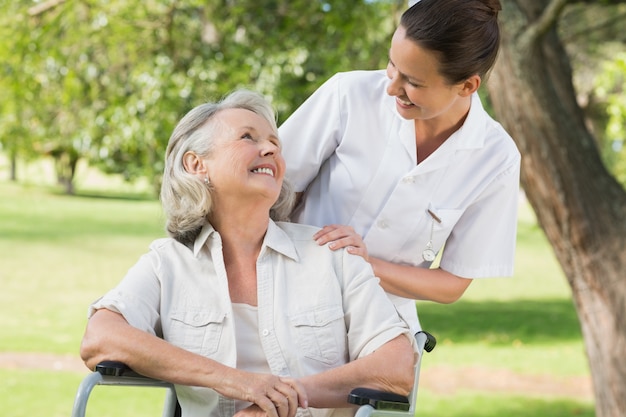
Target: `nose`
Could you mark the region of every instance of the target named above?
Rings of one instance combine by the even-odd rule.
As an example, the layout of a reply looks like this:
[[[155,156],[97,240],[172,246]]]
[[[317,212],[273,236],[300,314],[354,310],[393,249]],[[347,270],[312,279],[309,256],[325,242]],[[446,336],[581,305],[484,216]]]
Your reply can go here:
[[[261,155],[264,156],[270,156],[280,152],[280,148],[274,141],[267,139],[268,140],[263,140],[261,146]]]
[[[398,96],[402,95],[403,91],[401,80],[401,78],[396,70],[390,65],[389,65],[387,69],[387,75],[390,80],[386,90],[388,95],[393,96]]]

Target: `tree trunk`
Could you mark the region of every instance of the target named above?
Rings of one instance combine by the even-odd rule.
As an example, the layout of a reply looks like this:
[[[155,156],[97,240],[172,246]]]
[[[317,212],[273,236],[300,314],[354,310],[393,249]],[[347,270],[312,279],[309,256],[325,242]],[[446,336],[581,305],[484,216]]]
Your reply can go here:
[[[17,151],[13,149],[13,150],[10,151],[10,180],[13,182],[17,182]]]
[[[497,117],[515,140],[522,154],[522,186],[554,250],[569,283],[580,322],[593,382],[597,417],[622,417],[626,415],[626,295],[626,191],[606,170],[600,158],[596,143],[585,125],[583,113],[576,101],[569,59],[557,35],[555,22],[566,0],[502,0],[503,10],[500,15],[503,39],[499,59],[487,83],[488,89]]]

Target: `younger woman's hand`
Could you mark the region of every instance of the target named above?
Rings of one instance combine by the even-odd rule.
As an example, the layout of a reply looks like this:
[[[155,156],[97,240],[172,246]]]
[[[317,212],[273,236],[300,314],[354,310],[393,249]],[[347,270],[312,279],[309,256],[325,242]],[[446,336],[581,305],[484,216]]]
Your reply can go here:
[[[348,252],[362,257],[369,262],[369,257],[367,248],[362,238],[351,226],[333,224],[325,226],[313,236],[314,240],[320,245],[328,244],[328,247],[332,250],[337,250],[345,247]]]

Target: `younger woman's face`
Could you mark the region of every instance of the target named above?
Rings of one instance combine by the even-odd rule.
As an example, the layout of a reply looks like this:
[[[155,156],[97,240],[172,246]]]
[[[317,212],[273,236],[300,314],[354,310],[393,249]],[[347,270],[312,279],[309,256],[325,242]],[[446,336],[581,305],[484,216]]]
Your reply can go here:
[[[387,68],[387,75],[390,80],[387,89],[388,95],[396,97],[396,109],[402,117],[408,120],[417,119],[426,120],[445,116],[447,112],[463,97],[459,95],[462,89],[463,83],[452,85],[439,73],[439,62],[436,53],[420,46],[405,36],[406,31],[401,25],[393,35],[389,52],[389,62]]]

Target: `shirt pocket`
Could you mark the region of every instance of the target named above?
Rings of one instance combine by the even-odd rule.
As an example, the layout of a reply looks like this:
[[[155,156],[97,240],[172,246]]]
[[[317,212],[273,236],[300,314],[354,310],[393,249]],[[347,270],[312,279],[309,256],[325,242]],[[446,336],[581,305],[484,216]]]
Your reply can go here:
[[[430,205],[429,210],[433,212],[437,217],[439,221],[432,217],[431,215],[427,214],[428,220],[432,226],[432,235],[433,248],[437,251],[441,249],[441,248],[448,238],[459,219],[464,212],[462,209],[444,209],[431,207]],[[429,236],[431,231],[429,230]]]
[[[296,342],[299,350],[304,357],[311,359],[330,365],[336,364],[343,357],[346,335],[343,310],[341,306],[331,306],[329,307],[316,308],[308,311],[300,312],[289,316],[290,321],[295,330]]]
[[[224,324],[226,313],[217,311],[189,310],[175,311],[171,313],[171,318],[170,331],[168,339],[171,343],[192,352],[207,356],[216,352],[219,346]]]

